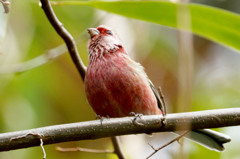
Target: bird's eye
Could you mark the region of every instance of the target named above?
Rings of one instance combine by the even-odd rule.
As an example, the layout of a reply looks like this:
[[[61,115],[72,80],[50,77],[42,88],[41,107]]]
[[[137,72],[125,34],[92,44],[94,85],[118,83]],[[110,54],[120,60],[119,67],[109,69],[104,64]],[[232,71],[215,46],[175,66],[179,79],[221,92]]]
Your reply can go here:
[[[112,32],[109,30],[107,30],[106,33],[110,35],[112,35]]]

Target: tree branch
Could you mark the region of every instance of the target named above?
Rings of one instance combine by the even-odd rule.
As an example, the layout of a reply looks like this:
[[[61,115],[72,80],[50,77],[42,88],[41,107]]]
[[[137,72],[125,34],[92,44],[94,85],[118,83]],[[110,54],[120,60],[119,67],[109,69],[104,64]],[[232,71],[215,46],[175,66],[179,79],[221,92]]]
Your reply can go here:
[[[114,147],[114,151],[117,155],[119,158],[120,159],[125,159],[125,157],[123,153],[123,151],[120,144],[120,140],[119,137],[115,136],[112,136],[111,139]]]
[[[42,8],[44,11],[49,21],[52,25],[58,34],[59,34],[66,44],[71,57],[74,63],[77,68],[77,69],[80,74],[83,81],[84,81],[85,76],[86,72],[86,67],[83,63],[80,57],[77,49],[76,44],[71,34],[64,28],[63,24],[59,21],[54,12],[49,1],[47,0],[40,0],[41,2]]]
[[[171,114],[167,114],[165,118],[165,124],[163,127],[161,123],[163,119],[162,116],[156,115],[142,116],[140,120],[139,118],[137,122],[145,124],[143,126],[134,124],[132,121],[135,117],[113,118],[104,120],[102,124],[99,120],[90,121],[75,123],[59,125],[45,127],[28,130],[6,133],[0,134],[0,151],[5,151],[36,146],[39,146],[39,135],[43,139],[44,145],[57,143],[71,141],[94,139],[113,136],[132,134],[147,133],[169,131],[185,130],[187,125],[193,129],[215,128],[220,127],[231,126],[235,126],[240,125],[240,108],[231,108],[227,109],[223,109],[203,111],[182,113]]]

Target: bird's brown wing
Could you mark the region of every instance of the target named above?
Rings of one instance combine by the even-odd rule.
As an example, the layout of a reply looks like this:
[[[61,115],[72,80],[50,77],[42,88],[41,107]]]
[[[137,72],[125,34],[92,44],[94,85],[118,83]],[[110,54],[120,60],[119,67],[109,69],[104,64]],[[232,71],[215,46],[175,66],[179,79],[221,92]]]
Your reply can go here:
[[[157,100],[157,103],[159,108],[162,112],[165,117],[166,113],[166,109],[165,104],[162,93],[160,87],[159,88],[159,92],[158,92],[152,82],[149,80],[149,84]],[[160,96],[159,94],[160,91]]]
[[[128,62],[128,66],[130,66],[134,72],[135,73],[139,75],[139,77],[143,78],[144,80],[145,81],[149,83],[149,85],[153,92],[157,100],[157,103],[159,108],[162,112],[163,115],[166,115],[165,103],[164,102],[163,96],[160,89],[159,88],[160,95],[157,90],[154,86],[153,84],[148,77],[144,70],[144,69],[141,64],[134,61],[130,58],[128,57],[130,56],[126,56],[127,62]]]

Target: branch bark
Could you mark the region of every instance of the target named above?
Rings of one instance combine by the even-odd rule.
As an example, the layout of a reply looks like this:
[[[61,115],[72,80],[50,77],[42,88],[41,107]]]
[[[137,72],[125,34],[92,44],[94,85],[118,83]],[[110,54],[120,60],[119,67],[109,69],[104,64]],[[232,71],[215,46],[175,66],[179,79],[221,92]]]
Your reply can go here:
[[[143,123],[143,126],[139,125],[133,124],[134,117],[114,118],[109,119],[105,119],[102,124],[99,120],[90,121],[75,123],[59,125],[45,127],[28,130],[6,133],[0,134],[0,151],[6,151],[36,146],[39,146],[39,135],[43,139],[44,145],[70,141],[85,140],[90,139],[94,139],[106,137],[123,135],[132,134],[147,133],[158,132],[171,131],[184,130],[188,127],[186,125],[192,129],[216,128],[218,127],[235,126],[240,125],[240,108],[230,108],[228,109],[221,109],[204,111],[181,113],[171,114],[167,114],[165,118],[164,127],[162,124],[163,117],[158,115],[142,116],[138,121],[139,123]]]

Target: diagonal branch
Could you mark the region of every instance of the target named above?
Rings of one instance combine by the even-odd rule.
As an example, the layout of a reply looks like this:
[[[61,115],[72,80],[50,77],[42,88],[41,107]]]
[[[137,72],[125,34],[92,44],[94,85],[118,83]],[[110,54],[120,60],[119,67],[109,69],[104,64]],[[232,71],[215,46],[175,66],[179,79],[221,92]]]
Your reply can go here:
[[[117,155],[119,158],[120,159],[125,159],[125,157],[123,153],[123,151],[120,144],[120,140],[119,137],[115,136],[111,137],[111,139],[113,144],[114,150],[114,151]]]
[[[102,124],[99,120],[82,122],[69,124],[58,125],[28,130],[6,133],[0,134],[0,151],[5,151],[36,146],[39,146],[39,135],[41,135],[44,145],[57,143],[71,141],[94,139],[113,136],[132,134],[147,133],[168,131],[172,131],[181,130],[185,130],[187,127],[184,125],[189,125],[193,129],[215,128],[220,127],[231,126],[235,126],[240,125],[240,108],[231,108],[227,109],[222,109],[203,111],[182,113],[170,114],[166,115],[165,120],[165,125],[163,126],[161,125],[163,117],[156,115],[142,116],[140,120],[139,118],[137,122],[145,124],[142,126],[133,124],[132,120],[135,118],[133,117],[115,118],[104,120]]]
[[[71,57],[74,63],[77,68],[77,69],[80,74],[83,81],[84,81],[86,71],[86,67],[83,63],[80,57],[77,49],[76,44],[73,37],[72,36],[65,28],[61,22],[59,21],[54,12],[49,1],[47,0],[40,0],[41,2],[42,8],[44,11],[49,21],[52,25],[56,31],[62,38],[66,44]]]
[[[184,136],[190,132],[190,130],[186,131],[182,134],[176,138],[172,140],[166,144],[162,146],[161,147],[156,149],[157,148],[155,148],[150,144],[149,144],[154,151],[153,153],[149,155],[146,159],[149,159],[150,158],[156,153],[162,149],[176,141],[178,141]]]
[[[46,51],[46,53],[29,60],[21,63],[15,64],[13,64],[9,65],[7,69],[5,68],[0,68],[0,75],[3,74],[21,73],[36,68],[45,64],[53,60],[66,53],[67,51],[67,47],[66,49],[65,43],[62,44],[56,47]],[[78,42],[81,43],[85,40],[86,40],[86,34],[82,32],[78,38]]]

